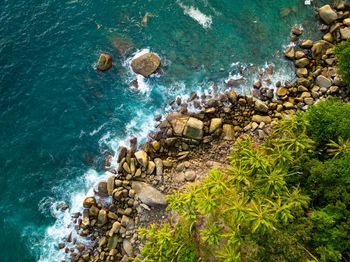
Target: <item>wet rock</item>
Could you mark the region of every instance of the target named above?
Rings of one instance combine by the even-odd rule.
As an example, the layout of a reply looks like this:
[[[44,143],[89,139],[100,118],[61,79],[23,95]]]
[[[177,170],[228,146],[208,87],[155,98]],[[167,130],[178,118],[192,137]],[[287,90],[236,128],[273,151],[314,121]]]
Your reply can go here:
[[[78,244],[77,245],[77,249],[81,252],[85,250],[85,245],[81,243],[80,243]]]
[[[321,88],[328,88],[330,87],[332,83],[331,80],[322,75],[319,75],[316,79],[316,85],[320,87]]]
[[[101,53],[97,64],[97,70],[101,71],[105,71],[110,69],[112,66],[112,56],[108,54],[104,53]]]
[[[126,147],[122,146],[121,146],[119,150],[118,156],[117,158],[117,162],[120,163],[123,158],[126,157],[127,149]]]
[[[300,28],[296,26],[293,26],[291,30],[293,34],[298,35],[296,36],[300,36],[303,32],[304,31]]]
[[[301,42],[300,46],[301,48],[308,49],[312,47],[313,45],[313,41],[309,39],[305,39]]]
[[[85,199],[83,203],[83,206],[86,208],[88,208],[92,206],[92,205],[96,205],[96,201],[95,197],[89,197],[85,198]]]
[[[212,118],[210,123],[209,132],[209,133],[213,133],[219,128],[221,128],[223,120],[220,118]]]
[[[259,78],[258,80],[254,82],[253,87],[257,89],[261,88],[262,84],[261,80]]]
[[[102,227],[104,225],[108,222],[107,214],[106,210],[102,209],[99,212],[97,219],[97,225],[98,227]]]
[[[59,249],[61,249],[65,248],[65,243],[59,243],[58,246]]]
[[[132,135],[129,140],[130,144],[130,149],[132,152],[136,152],[137,148],[137,137],[136,137]]]
[[[307,64],[308,66],[310,62],[309,61],[307,58],[302,58],[295,61],[295,63],[296,67],[303,68],[307,66]]]
[[[224,124],[223,127],[223,140],[227,140],[231,141],[234,140],[235,136],[235,133],[233,125],[228,124]]]
[[[131,66],[133,70],[135,73],[143,75],[146,79],[149,75],[153,74],[158,68],[160,64],[160,60],[158,56],[152,53],[147,53],[145,54],[140,56],[136,58],[131,62]]]
[[[147,168],[149,159],[147,153],[142,150],[139,151],[135,153],[135,157],[140,165],[144,167],[145,168]]]
[[[98,185],[98,193],[97,191],[98,195],[99,195],[103,197],[107,197],[108,196],[107,183],[105,182],[100,182]]]
[[[278,88],[276,94],[277,96],[284,97],[287,93],[287,89],[286,88],[282,86],[283,87]]]
[[[301,51],[297,51],[295,54],[295,58],[298,59],[305,57],[305,53]]]
[[[204,125],[202,121],[198,119],[192,117],[187,120],[183,133],[184,136],[190,138],[199,140],[203,138],[203,127]]]
[[[115,178],[114,176],[110,176],[107,180],[107,191],[109,196],[111,196],[114,189],[114,184],[115,186],[114,182]]]
[[[166,207],[168,204],[165,195],[150,185],[146,183],[137,181],[133,181],[132,183],[132,187],[135,192],[137,197],[145,204],[149,206],[158,207]]]
[[[255,103],[255,107],[254,107],[256,111],[264,112],[264,113],[268,112],[268,107],[265,103],[260,100],[256,100]]]
[[[287,58],[292,59],[294,59],[295,54],[295,50],[293,46],[290,46],[286,48],[284,52],[284,54]]]
[[[255,122],[259,123],[264,122],[266,124],[271,123],[272,120],[271,117],[267,116],[255,115],[252,117],[252,121]]]
[[[131,40],[123,37],[115,37],[113,40],[113,46],[116,51],[117,51],[119,55],[124,56],[128,55],[133,48],[134,46]]]
[[[337,13],[329,6],[331,5],[325,5],[318,9],[319,15],[322,20],[327,24],[329,24],[336,20],[338,17]]]

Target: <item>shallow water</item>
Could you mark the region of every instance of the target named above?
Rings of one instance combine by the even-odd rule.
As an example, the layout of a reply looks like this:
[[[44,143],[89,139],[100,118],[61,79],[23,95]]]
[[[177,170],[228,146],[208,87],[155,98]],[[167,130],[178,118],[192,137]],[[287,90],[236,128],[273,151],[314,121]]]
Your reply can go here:
[[[70,230],[69,212],[79,210],[82,199],[94,183],[103,177],[104,153],[116,150],[120,144],[126,143],[130,133],[146,140],[147,133],[154,128],[154,116],[165,112],[169,101],[178,95],[187,95],[194,91],[208,93],[214,85],[219,89],[225,89],[224,80],[238,74],[239,70],[253,64],[258,68],[272,62],[278,72],[273,79],[292,79],[293,75],[282,55],[284,47],[289,44],[290,26],[297,24],[303,27],[305,37],[318,38],[317,25],[313,8],[304,6],[301,0],[250,0],[246,1],[236,0],[127,1],[73,0],[68,1],[50,0],[2,0],[0,4],[0,113],[1,134],[0,163],[1,168],[0,181],[0,251],[1,261],[59,261],[64,257],[62,253],[57,254],[57,244]],[[161,56],[163,73],[146,80],[135,75],[130,69],[130,58],[147,49]],[[107,72],[96,72],[95,67],[100,51],[108,52],[114,57],[113,68]],[[130,53],[121,57],[112,46],[116,39],[122,39],[132,46]],[[237,88],[237,92],[248,92],[257,69],[249,71],[247,83]],[[128,84],[137,77],[139,81],[139,91],[128,88]],[[71,208],[65,212],[58,211],[57,207],[65,201]],[[291,14],[281,19],[281,8],[288,8]],[[146,12],[150,13],[146,26],[141,23]]]

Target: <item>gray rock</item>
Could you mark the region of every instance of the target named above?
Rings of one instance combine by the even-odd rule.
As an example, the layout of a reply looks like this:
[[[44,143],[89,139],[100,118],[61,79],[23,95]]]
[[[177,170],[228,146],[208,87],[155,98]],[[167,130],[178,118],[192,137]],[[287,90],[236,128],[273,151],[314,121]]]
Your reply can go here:
[[[107,213],[104,209],[101,209],[99,212],[97,220],[97,225],[98,227],[102,227],[104,225],[108,222]]]
[[[196,172],[192,170],[189,170],[185,172],[185,178],[187,181],[191,181],[191,182],[195,180],[196,178]]]
[[[162,176],[163,172],[163,163],[162,159],[158,158],[156,158],[155,160],[154,158],[154,162],[156,167],[156,175],[158,176]]]
[[[342,28],[344,29],[340,29],[340,32],[342,39],[346,39],[350,38],[350,28]]]
[[[224,124],[223,127],[223,140],[227,140],[231,141],[234,140],[235,136],[234,128],[233,125],[228,124]]]
[[[316,85],[320,87],[321,88],[329,88],[332,84],[331,80],[322,75],[319,75],[316,79]]]
[[[182,136],[184,129],[189,118],[177,118],[172,120],[171,123],[173,130],[173,134],[176,136]]]
[[[152,186],[146,183],[137,181],[133,181],[135,182],[132,182],[132,187],[135,191],[137,196],[141,201],[147,205],[155,207],[165,207],[169,204],[168,203],[164,194],[163,194]]]
[[[111,196],[114,189],[115,184],[114,183],[115,178],[114,176],[110,176],[107,180],[107,187],[108,195]]]
[[[130,230],[134,228],[134,223],[133,219],[132,219],[129,217],[125,215],[122,216],[121,225],[123,226],[128,230]]]
[[[149,161],[148,166],[146,173],[147,175],[151,175],[154,171],[156,166],[154,162],[153,161]]]
[[[123,146],[121,146],[119,150],[118,156],[117,158],[117,162],[120,163],[122,159],[126,156],[127,150],[127,148]]]
[[[131,243],[132,242],[128,239],[124,239],[123,242],[123,248],[126,253],[129,257],[133,257],[134,255],[133,249]]]

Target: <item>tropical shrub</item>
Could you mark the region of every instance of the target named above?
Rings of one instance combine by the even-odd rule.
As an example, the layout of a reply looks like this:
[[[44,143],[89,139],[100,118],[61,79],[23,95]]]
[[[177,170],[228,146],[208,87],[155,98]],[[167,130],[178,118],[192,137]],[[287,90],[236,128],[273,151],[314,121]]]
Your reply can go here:
[[[350,88],[350,39],[348,39],[335,47],[335,53],[338,59],[338,72],[346,83],[348,88]]]

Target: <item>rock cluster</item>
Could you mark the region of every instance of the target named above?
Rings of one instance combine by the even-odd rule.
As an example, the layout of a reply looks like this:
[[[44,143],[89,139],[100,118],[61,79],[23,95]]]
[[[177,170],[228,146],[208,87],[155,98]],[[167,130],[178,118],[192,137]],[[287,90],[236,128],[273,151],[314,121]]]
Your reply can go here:
[[[344,40],[350,25],[350,12],[346,10],[344,5],[338,5],[335,11],[328,6],[319,8],[320,18],[326,23],[320,28],[325,32],[323,40],[314,42],[308,39],[300,41],[301,29],[293,27],[292,32],[299,42],[296,47],[288,47],[284,53],[287,58],[293,61],[298,79],[294,82],[275,83],[277,90],[265,88],[265,83],[272,83],[267,77],[274,73],[271,65],[263,72],[259,73],[259,79],[254,83],[251,95],[240,95],[231,90],[213,97],[199,96],[194,92],[185,103],[179,98],[169,104],[174,108],[178,107],[178,112],[169,114],[162,121],[162,115],[156,118],[159,122],[157,132],[149,134],[149,140],[141,147],[137,148],[137,138],[131,140],[131,149],[122,146],[117,154],[118,169],[109,169],[111,156],[107,156],[106,167],[111,174],[107,181],[99,183],[94,197],[87,197],[84,201],[84,213],[75,215],[76,229],[77,233],[89,240],[92,244],[87,246],[73,239],[75,248],[68,248],[65,243],[60,243],[58,247],[69,253],[73,261],[128,261],[128,257],[133,257],[137,254],[133,247],[140,242],[136,231],[143,211],[152,208],[163,208],[167,206],[166,196],[154,186],[162,185],[167,168],[183,173],[183,181],[193,182],[198,177],[197,173],[181,162],[191,158],[196,151],[204,151],[205,147],[219,140],[229,143],[234,143],[238,136],[253,134],[262,141],[269,132],[272,122],[280,118],[285,114],[293,114],[305,109],[320,99],[335,95],[345,98],[348,94],[341,79],[336,73],[337,60],[334,54],[334,45]],[[194,107],[201,109],[199,113],[188,112],[188,103],[193,103]],[[70,234],[66,240],[67,244],[73,241]],[[104,202],[105,198],[112,199],[112,203]],[[145,73],[146,78],[149,74],[150,70]]]

